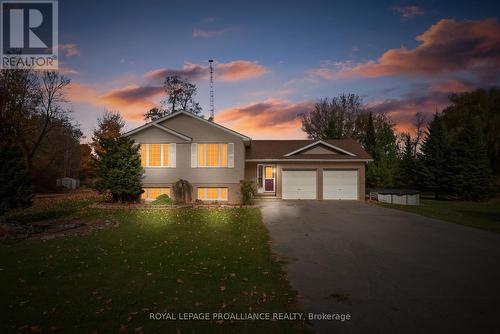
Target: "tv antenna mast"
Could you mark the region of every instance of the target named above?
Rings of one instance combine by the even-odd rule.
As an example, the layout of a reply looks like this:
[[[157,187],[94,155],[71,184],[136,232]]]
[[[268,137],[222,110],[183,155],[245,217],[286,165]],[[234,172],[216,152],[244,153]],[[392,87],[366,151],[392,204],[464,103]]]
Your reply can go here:
[[[209,120],[213,122],[214,120],[214,93],[213,74],[213,59],[209,59],[208,62],[209,62],[210,76],[210,115]]]

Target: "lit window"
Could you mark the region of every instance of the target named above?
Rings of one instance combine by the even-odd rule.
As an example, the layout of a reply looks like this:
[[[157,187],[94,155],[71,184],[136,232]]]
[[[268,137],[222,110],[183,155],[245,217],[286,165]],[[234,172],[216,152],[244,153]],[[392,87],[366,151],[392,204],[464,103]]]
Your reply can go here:
[[[141,162],[141,166],[145,167],[147,165],[146,156],[147,155],[146,144],[141,144],[140,147]]]
[[[198,166],[205,166],[205,145],[203,144],[198,144]]]
[[[140,147],[141,162],[141,166],[146,167],[175,167],[175,156],[176,148],[175,144],[141,144]]]
[[[272,179],[273,177],[273,167],[271,166],[266,166],[265,169],[265,178],[268,179]]]
[[[169,166],[169,145],[167,144],[162,144],[163,148],[163,166]]]
[[[159,195],[165,194],[169,196],[170,198],[171,194],[171,189],[169,188],[143,188],[144,192],[141,194],[141,198],[147,201],[152,201],[156,199]]]
[[[149,144],[149,166],[156,167],[161,166],[161,145],[159,144]]]
[[[227,144],[198,144],[198,167],[228,167],[228,153]]]
[[[227,201],[228,199],[228,188],[198,188],[198,199],[202,200],[211,201]]]

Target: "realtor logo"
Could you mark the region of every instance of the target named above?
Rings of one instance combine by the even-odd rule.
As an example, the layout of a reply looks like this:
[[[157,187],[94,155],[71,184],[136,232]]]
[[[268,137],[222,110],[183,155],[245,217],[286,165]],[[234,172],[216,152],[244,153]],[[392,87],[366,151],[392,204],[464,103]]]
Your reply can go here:
[[[1,69],[24,69],[28,68],[37,69],[57,69],[58,62],[57,59],[58,30],[57,1],[45,0],[35,1],[1,1],[1,55],[2,59],[1,64]]]

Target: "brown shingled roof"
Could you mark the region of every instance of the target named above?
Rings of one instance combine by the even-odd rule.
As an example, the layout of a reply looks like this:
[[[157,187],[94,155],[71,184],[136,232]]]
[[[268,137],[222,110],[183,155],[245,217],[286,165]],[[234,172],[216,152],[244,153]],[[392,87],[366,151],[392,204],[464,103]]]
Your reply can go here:
[[[371,157],[356,140],[348,139],[338,139],[334,140],[323,140],[328,143],[355,155],[353,156],[343,153],[339,151],[338,154],[302,154],[298,153],[287,157],[285,155],[317,141],[315,140],[252,140],[250,145],[246,150],[246,159],[309,159],[313,160],[318,159],[331,159],[348,160],[371,159]],[[326,147],[326,148],[331,150],[331,148]]]

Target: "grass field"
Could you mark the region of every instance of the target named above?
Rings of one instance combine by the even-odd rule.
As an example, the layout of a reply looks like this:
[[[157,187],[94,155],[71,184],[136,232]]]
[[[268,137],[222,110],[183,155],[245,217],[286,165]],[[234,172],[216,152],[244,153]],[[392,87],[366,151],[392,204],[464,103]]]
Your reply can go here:
[[[477,228],[493,232],[500,233],[500,197],[498,197],[485,202],[453,201],[428,199],[421,199],[421,205],[417,206],[392,205],[378,203],[381,205],[405,211],[419,214],[425,216],[439,219],[454,223]]]
[[[50,219],[104,219],[121,223],[118,227],[84,236],[65,237],[46,241],[31,240],[3,242],[0,246],[0,311],[3,319],[0,323],[0,333],[26,332],[110,333],[114,332],[147,333],[153,332],[176,333],[236,332],[241,333],[279,332],[286,333],[306,331],[301,321],[150,321],[150,312],[297,312],[296,295],[290,288],[280,264],[272,257],[268,243],[269,239],[258,209],[236,208],[232,209],[102,210],[86,208],[90,200],[80,199],[34,208],[10,216],[28,222]]]

